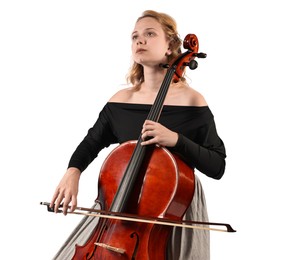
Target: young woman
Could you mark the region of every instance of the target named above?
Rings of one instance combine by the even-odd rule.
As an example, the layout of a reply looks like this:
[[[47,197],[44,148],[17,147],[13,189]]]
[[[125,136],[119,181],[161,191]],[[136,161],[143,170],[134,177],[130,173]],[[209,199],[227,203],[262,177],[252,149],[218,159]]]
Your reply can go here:
[[[100,113],[96,122],[90,129],[71,157],[67,170],[56,189],[51,202],[51,206],[55,205],[55,211],[63,202],[63,211],[65,215],[70,204],[73,211],[77,205],[78,186],[81,174],[96,157],[101,150],[111,144],[120,143],[131,140],[137,140],[142,133],[143,145],[158,144],[179,155],[192,167],[212,178],[219,179],[223,176],[225,169],[225,159],[226,155],[224,145],[217,133],[213,115],[204,98],[201,94],[189,86],[184,77],[177,83],[171,83],[159,121],[155,122],[149,120],[145,120],[154,101],[167,70],[158,65],[169,62],[181,52],[181,41],[178,36],[176,24],[173,18],[166,14],[148,10],[137,20],[131,37],[132,41],[132,54],[134,62],[128,76],[131,87],[119,91],[111,97]],[[209,235],[208,231],[174,228],[167,248],[167,259],[190,259],[204,260],[209,259]],[[199,180],[195,174],[196,183],[194,198],[185,215],[185,219],[203,221],[208,221],[204,194]]]

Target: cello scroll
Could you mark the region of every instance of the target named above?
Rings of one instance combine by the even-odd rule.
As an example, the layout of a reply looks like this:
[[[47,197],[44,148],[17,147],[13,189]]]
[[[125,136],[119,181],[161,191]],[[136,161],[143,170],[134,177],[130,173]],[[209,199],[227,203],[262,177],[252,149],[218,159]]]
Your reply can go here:
[[[183,75],[187,66],[192,70],[196,69],[198,67],[198,63],[195,59],[196,57],[199,58],[206,58],[207,54],[202,52],[198,53],[199,46],[199,42],[197,36],[194,34],[189,34],[184,38],[183,45],[184,49],[187,49],[187,51],[175,58],[175,60],[171,62],[171,66],[167,64],[166,65],[162,65],[163,67],[168,68],[173,67],[174,69],[173,82],[178,82]]]

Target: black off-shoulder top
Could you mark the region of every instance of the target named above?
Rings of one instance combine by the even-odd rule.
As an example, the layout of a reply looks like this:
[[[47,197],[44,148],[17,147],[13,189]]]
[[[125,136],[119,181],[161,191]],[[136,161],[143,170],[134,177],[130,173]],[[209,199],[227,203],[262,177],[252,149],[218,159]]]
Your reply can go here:
[[[218,136],[213,115],[208,106],[199,107],[191,106],[185,106],[165,105],[160,115],[159,122],[166,127],[179,134],[179,138],[175,147],[168,148],[171,152],[179,154],[190,166],[210,177],[215,179],[219,179],[224,175],[226,153],[224,144],[221,138]],[[107,102],[101,111],[97,120],[93,126],[89,129],[87,134],[78,146],[71,157],[68,167],[77,167],[83,172],[87,167],[97,156],[102,149],[112,144],[133,140],[138,140],[141,132],[142,126],[150,111],[151,105],[142,104]]]

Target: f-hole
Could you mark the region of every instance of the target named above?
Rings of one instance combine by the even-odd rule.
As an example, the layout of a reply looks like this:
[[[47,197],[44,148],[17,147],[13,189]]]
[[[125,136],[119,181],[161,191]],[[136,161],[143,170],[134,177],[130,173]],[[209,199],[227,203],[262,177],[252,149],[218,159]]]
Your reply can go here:
[[[129,236],[132,238],[136,239],[136,242],[135,247],[133,252],[132,257],[131,259],[134,260],[136,259],[137,251],[138,251],[139,241],[139,237],[137,233],[135,232],[134,232]]]

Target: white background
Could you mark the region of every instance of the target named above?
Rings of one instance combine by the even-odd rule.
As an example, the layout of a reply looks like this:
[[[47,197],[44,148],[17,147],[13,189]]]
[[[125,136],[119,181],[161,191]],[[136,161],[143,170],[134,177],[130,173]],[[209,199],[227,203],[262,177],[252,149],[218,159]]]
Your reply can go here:
[[[79,221],[81,217],[48,213],[45,207],[39,205],[39,201],[50,201],[56,186],[64,173],[70,156],[89,128],[95,121],[99,112],[112,94],[124,86],[126,73],[131,62],[130,35],[136,19],[146,8],[169,13],[177,20],[179,32],[182,38],[189,33],[194,33],[199,37],[200,51],[207,53],[207,59],[199,60],[199,69],[188,72],[191,85],[204,95],[215,116],[218,131],[227,148],[227,170],[222,180],[216,181],[198,173],[204,187],[211,222],[228,222],[236,229],[237,234],[211,232],[211,260],[294,259],[293,246],[293,173],[293,86],[293,26],[294,22],[290,0],[259,0],[237,1],[233,0],[181,1],[73,1],[10,1],[0,2],[0,55],[1,171],[0,189],[1,211],[1,259],[51,259]],[[105,150],[84,172],[80,183],[79,206],[90,207],[97,195],[97,178],[100,166],[109,150]]]

